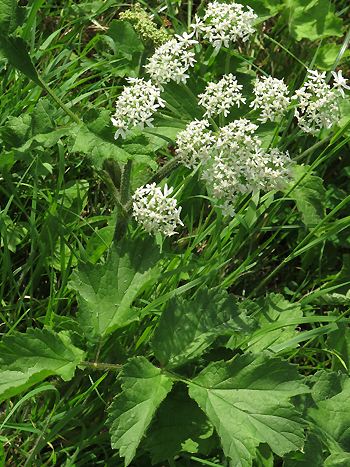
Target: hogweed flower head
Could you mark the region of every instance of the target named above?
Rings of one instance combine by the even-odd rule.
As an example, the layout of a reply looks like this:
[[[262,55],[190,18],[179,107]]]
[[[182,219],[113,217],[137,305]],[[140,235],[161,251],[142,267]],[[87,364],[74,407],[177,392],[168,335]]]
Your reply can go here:
[[[240,105],[245,103],[246,101],[241,92],[243,86],[238,84],[236,77],[232,74],[227,74],[219,81],[217,83],[213,82],[209,82],[205,90],[205,92],[199,95],[199,104],[203,106],[206,110],[204,115],[209,118],[217,115],[223,113],[225,117],[230,113],[231,107],[235,106],[240,107]]]
[[[220,130],[215,143],[212,147],[211,156],[203,166],[202,177],[206,184],[217,205],[221,208],[224,215],[232,216],[234,212],[234,204],[238,195],[255,192],[259,190],[266,191],[280,188],[290,179],[289,168],[291,162],[288,154],[282,153],[276,149],[266,151],[262,148],[260,139],[255,133],[258,127],[247,119],[242,119],[232,122]]]
[[[184,33],[183,35],[176,35],[176,37],[166,42],[156,49],[153,55],[145,66],[146,71],[150,74],[152,80],[159,85],[165,84],[171,81],[174,81],[178,83],[185,83],[189,77],[188,72],[189,68],[193,66],[195,62],[195,54],[191,48],[198,42],[193,39],[193,33],[191,34]]]
[[[264,123],[269,120],[274,122],[283,117],[291,101],[288,95],[288,88],[282,78],[282,80],[268,76],[269,77],[263,76],[255,81],[254,90],[255,99],[253,101],[250,105],[253,109],[260,109],[261,114],[258,120]]]
[[[216,1],[209,3],[204,14],[203,18],[195,17],[195,23],[191,26],[198,36],[201,34],[203,38],[209,41],[217,49],[223,46],[229,47],[231,42],[235,42],[239,39],[245,42],[255,30],[253,25],[258,17],[249,6],[245,7],[238,3],[223,3]]]
[[[170,196],[174,189],[165,185],[163,190],[154,183],[137,188],[133,196],[133,215],[137,221],[141,224],[146,231],[153,234],[160,233],[166,236],[171,236],[177,233],[176,229],[178,225],[184,225],[180,218],[181,207],[177,208],[177,200]]]
[[[178,133],[176,141],[177,145],[176,154],[184,165],[189,168],[195,169],[199,164],[207,158],[212,144],[214,140],[213,134],[209,129],[209,122],[206,120],[194,120],[188,124],[184,130]]]
[[[125,138],[129,130],[137,127],[143,130],[145,126],[152,126],[153,115],[159,108],[164,106],[165,102],[160,96],[161,90],[150,81],[146,81],[142,78],[126,78],[130,85],[125,87],[123,91],[116,101],[116,110],[111,119],[113,124],[117,129],[115,136],[115,140],[120,136]]]
[[[299,127],[306,133],[317,134],[322,128],[329,129],[340,119],[338,102],[339,94],[337,88],[332,88],[326,81],[326,72],[319,72],[315,70],[308,70],[307,79],[302,87],[296,91],[293,98],[297,100],[297,106],[295,110],[295,117],[297,118]]]

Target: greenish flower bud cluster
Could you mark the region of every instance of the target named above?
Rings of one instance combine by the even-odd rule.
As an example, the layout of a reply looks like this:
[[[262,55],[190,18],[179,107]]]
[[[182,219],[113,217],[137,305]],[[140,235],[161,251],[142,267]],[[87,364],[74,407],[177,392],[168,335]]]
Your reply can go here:
[[[146,43],[151,43],[156,46],[158,46],[169,40],[169,35],[164,28],[158,28],[157,24],[153,21],[150,15],[142,8],[140,4],[135,4],[132,8],[121,13],[119,16],[121,20],[125,20],[131,23],[134,28],[144,41]]]

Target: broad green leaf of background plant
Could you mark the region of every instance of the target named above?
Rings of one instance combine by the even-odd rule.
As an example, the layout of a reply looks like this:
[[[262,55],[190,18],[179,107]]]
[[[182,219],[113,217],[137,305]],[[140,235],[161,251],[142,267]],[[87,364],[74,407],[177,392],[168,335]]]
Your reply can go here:
[[[328,0],[285,0],[286,6],[286,17],[291,35],[298,41],[305,39],[312,41],[320,39],[324,37],[333,36],[341,37],[343,35],[342,28],[342,20],[335,15],[332,3]]]
[[[290,196],[296,203],[297,209],[301,214],[302,220],[306,227],[313,228],[322,220],[325,215],[325,197],[326,191],[323,185],[323,181],[321,178],[311,174],[307,174],[295,188],[291,191]],[[294,182],[291,183],[291,186],[305,174],[308,168],[304,166],[296,166],[293,168]]]
[[[0,58],[6,58],[10,64],[40,86],[42,86],[42,82],[40,80],[37,72],[28,53],[26,43],[19,37],[14,37],[10,36],[6,37],[0,34]]]
[[[130,56],[136,52],[143,52],[144,46],[141,40],[130,23],[120,20],[113,20],[110,24],[107,34],[109,36],[113,39],[115,47],[115,54],[121,53],[121,54]]]
[[[324,461],[323,446],[319,438],[312,433],[309,433],[306,440],[303,450],[303,452],[292,453],[290,458],[284,459],[283,467],[324,467]]]
[[[25,10],[18,6],[17,0],[0,0],[0,37],[11,34],[15,31],[18,26],[22,24],[24,18]]]
[[[128,152],[128,146],[123,144],[125,141],[115,141],[114,137],[115,129],[111,122],[111,114],[107,111],[102,111],[94,120],[86,123],[86,125],[78,126],[76,125],[72,127],[71,135],[73,142],[71,152],[79,152],[89,157],[94,166],[99,169],[103,167],[103,164],[106,159],[111,159],[124,164],[129,159],[134,159],[140,162],[146,163],[154,167],[154,162],[148,152],[138,152],[134,153],[133,151]]]
[[[233,331],[248,332],[250,329],[246,318],[239,314],[238,308],[234,300],[224,291],[220,293],[206,289],[201,289],[191,301],[180,297],[171,300],[162,315],[153,340],[153,348],[156,356],[163,366],[171,368],[181,365],[203,353],[214,341],[219,336],[225,334],[231,335]]]
[[[313,407],[308,410],[308,416],[316,425],[318,431],[322,434],[325,443],[328,447],[331,453],[350,453],[350,406],[349,402],[350,398],[350,378],[347,378],[343,383],[343,387],[341,392],[323,400],[317,401],[317,407]]]
[[[232,362],[216,362],[211,364],[200,373],[189,385],[189,394],[200,406],[216,429],[221,441],[225,455],[230,458],[233,467],[250,467],[255,457],[257,446],[262,443],[267,443],[274,452],[281,457],[288,452],[302,449],[304,442],[304,433],[302,420],[290,401],[293,396],[309,392],[308,388],[300,382],[301,378],[294,366],[275,358],[270,359],[265,355],[246,355],[236,357]]]
[[[172,381],[166,376],[162,374],[160,369],[154,366],[144,357],[135,357],[124,366],[122,376],[122,392],[115,398],[108,411],[109,415],[108,420],[110,427],[110,431],[112,447],[119,450],[120,456],[125,457],[125,466],[129,465],[134,457],[137,449],[158,407],[168,394],[172,387]]]
[[[205,415],[194,401],[189,398],[185,385],[177,384],[165,400],[160,406],[149,430],[145,444],[145,448],[151,453],[153,463],[155,464],[159,462],[166,461],[183,452],[199,453],[207,455],[213,447],[217,447],[217,437],[213,433],[213,427]]]
[[[341,453],[334,453],[325,459],[325,461],[323,465],[325,467],[349,467],[350,463],[350,453],[346,453],[345,452]]]
[[[149,240],[134,240],[130,242],[124,241],[117,247],[113,246],[105,263],[101,264],[82,264],[72,276],[71,286],[77,291],[79,308],[78,317],[85,334],[93,339],[97,337],[102,338],[116,329],[125,326],[138,317],[131,306],[136,297],[142,292],[146,285],[150,285],[158,276],[159,272],[157,265],[159,254],[157,247]]]
[[[261,307],[259,313],[254,317],[258,320],[259,334],[254,338],[254,334],[252,339],[248,344],[249,352],[257,353],[264,350],[270,350],[275,344],[280,344],[296,336],[296,332],[295,329],[296,325],[283,327],[273,330],[268,330],[271,325],[282,325],[291,321],[291,320],[301,318],[303,315],[301,308],[296,304],[291,303],[284,299],[283,295],[277,294],[269,294],[267,297],[256,302]]]
[[[73,376],[76,368],[84,358],[84,352],[73,345],[69,337],[63,333],[56,333],[47,329],[28,329],[26,333],[15,333],[11,335],[5,336],[0,344],[0,401],[13,396],[27,389],[31,386],[41,381],[50,376],[55,375],[62,377],[65,381],[69,381]]]
[[[259,21],[264,21],[269,18],[275,15],[284,8],[283,2],[280,0],[240,0],[239,3],[241,4],[250,6],[259,17]]]

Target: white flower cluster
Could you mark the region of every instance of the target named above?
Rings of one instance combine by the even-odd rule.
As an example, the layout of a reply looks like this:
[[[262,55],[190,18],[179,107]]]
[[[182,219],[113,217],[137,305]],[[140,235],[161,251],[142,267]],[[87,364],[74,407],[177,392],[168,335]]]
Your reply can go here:
[[[182,35],[177,35],[172,39],[166,42],[156,49],[154,53],[145,66],[146,71],[150,74],[152,80],[159,85],[174,81],[178,83],[182,82],[185,83],[189,77],[187,73],[190,67],[194,66],[195,60],[195,54],[191,48],[198,42],[192,38],[194,34],[189,34],[185,33]]]
[[[156,187],[156,183],[152,183],[138,188],[133,195],[133,215],[137,221],[141,224],[146,231],[150,233],[161,233],[168,237],[176,234],[176,227],[183,224],[180,218],[181,207],[177,208],[177,203],[176,199],[170,196],[174,189],[165,185],[163,193],[160,187]]]
[[[123,91],[116,101],[116,110],[111,119],[113,124],[117,129],[115,136],[115,140],[120,136],[125,138],[129,130],[136,127],[142,129],[146,126],[152,126],[153,115],[159,107],[163,107],[165,103],[160,96],[160,89],[150,81],[146,81],[142,78],[126,78],[130,86],[125,86]]]
[[[276,149],[265,151],[262,147],[261,142],[255,133],[258,127],[247,119],[241,119],[232,122],[219,130],[217,135],[211,134],[209,142],[204,151],[205,155],[202,161],[202,170],[201,177],[207,183],[208,190],[222,210],[224,214],[232,216],[234,212],[234,204],[238,195],[254,192],[258,190],[268,191],[281,188],[289,179],[289,167],[291,163],[289,156]],[[186,142],[180,133],[181,153],[186,153]],[[197,121],[196,129],[199,131],[196,135],[197,141],[201,140],[200,133],[201,127]],[[189,137],[187,153],[192,155],[193,147]],[[207,125],[202,125],[203,135],[207,130]],[[200,150],[196,149],[199,154]]]
[[[187,125],[186,128],[177,135],[177,145],[176,154],[185,166],[192,169],[196,168],[202,161],[206,160],[210,152],[211,146],[215,140],[211,130],[209,130],[209,122],[206,120],[194,120]]]
[[[255,99],[250,105],[252,108],[261,110],[261,114],[258,120],[265,123],[269,120],[274,122],[283,117],[291,101],[288,95],[288,88],[282,78],[282,80],[268,76],[269,77],[264,76],[255,80],[254,91]]]
[[[203,19],[196,16],[195,23],[191,26],[197,35],[202,34],[204,38],[210,42],[217,50],[223,45],[228,48],[231,42],[235,42],[239,39],[246,41],[255,30],[253,25],[258,17],[248,5],[245,10],[243,5],[236,3],[223,3],[215,1],[208,4]]]
[[[295,117],[297,118],[299,127],[306,133],[316,134],[320,130],[324,128],[329,130],[339,119],[339,110],[338,99],[340,95],[336,88],[332,88],[326,81],[326,72],[319,72],[315,70],[308,70],[307,79],[302,87],[296,91],[294,97],[297,101],[297,106],[295,110]]]
[[[223,113],[225,117],[230,113],[230,109],[235,105],[238,107],[246,102],[246,100],[240,91],[242,90],[243,86],[238,84],[236,77],[232,74],[226,74],[221,80],[216,83],[214,82],[209,82],[205,90],[205,92],[199,95],[199,104],[206,108],[205,116],[210,118],[219,114]]]

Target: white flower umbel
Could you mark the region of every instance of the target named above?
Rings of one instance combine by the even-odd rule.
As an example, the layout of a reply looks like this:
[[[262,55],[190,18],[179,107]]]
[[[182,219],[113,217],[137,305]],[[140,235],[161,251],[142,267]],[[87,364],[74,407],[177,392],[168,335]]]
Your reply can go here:
[[[194,169],[198,166],[198,164],[207,159],[211,149],[211,146],[215,140],[211,130],[209,130],[209,122],[206,120],[194,120],[187,125],[185,129],[178,134],[176,140],[177,147],[176,154],[184,165],[189,168]]]
[[[213,82],[209,82],[205,90],[205,92],[199,95],[199,104],[206,109],[205,116],[210,118],[219,114],[223,113],[225,117],[230,113],[230,109],[234,106],[240,107],[240,105],[245,103],[246,101],[241,92],[243,86],[238,83],[236,77],[232,74],[227,74],[219,81],[217,83]]]
[[[181,207],[177,208],[177,200],[170,196],[174,189],[165,185],[163,191],[155,183],[148,184],[137,189],[132,197],[133,201],[133,215],[137,221],[141,224],[146,231],[153,234],[160,233],[166,236],[171,236],[177,233],[175,228],[179,225],[184,225],[180,218]]]
[[[127,132],[136,127],[142,129],[146,126],[152,126],[153,115],[159,107],[163,107],[165,103],[160,96],[161,90],[150,81],[146,81],[142,78],[126,78],[130,85],[124,87],[123,91],[116,101],[116,110],[111,119],[113,124],[117,129],[115,136],[115,140],[120,136],[125,139]]]
[[[274,122],[283,117],[291,101],[290,97],[288,95],[288,88],[282,78],[282,80],[276,78],[263,76],[255,81],[254,90],[255,99],[250,105],[252,108],[262,111],[258,121],[265,122],[269,120]]]
[[[298,121],[299,127],[306,133],[316,134],[322,129],[329,129],[340,119],[338,99],[340,96],[338,90],[331,87],[326,81],[326,72],[321,73],[315,70],[308,70],[307,79],[302,87],[296,91],[294,97],[297,101],[297,106],[295,110],[295,115]]]
[[[258,127],[246,119],[240,119],[229,124],[221,129],[217,137],[217,141],[212,147],[211,157],[207,159],[202,172],[202,178],[206,182],[209,193],[213,196],[217,205],[222,209],[224,215],[234,215],[234,205],[238,195],[256,192],[257,190],[267,191],[281,188],[289,179],[289,170],[290,160],[287,154],[282,153],[276,149],[266,152],[261,146],[261,142],[255,133]]]
[[[189,77],[188,72],[189,68],[193,66],[195,62],[195,53],[191,50],[194,45],[198,43],[196,40],[192,39],[193,33],[191,34],[184,33],[182,36],[176,35],[176,37],[168,41],[156,49],[153,55],[145,66],[146,71],[150,74],[152,80],[159,85],[161,85],[172,81],[185,83]]]
[[[208,40],[217,50],[223,45],[229,48],[231,42],[235,42],[239,39],[246,42],[250,36],[255,31],[254,24],[258,17],[249,6],[245,7],[238,3],[222,3],[215,1],[208,4],[203,18],[195,17],[195,22],[192,26],[193,30],[196,32],[197,36],[202,35],[204,39]]]

